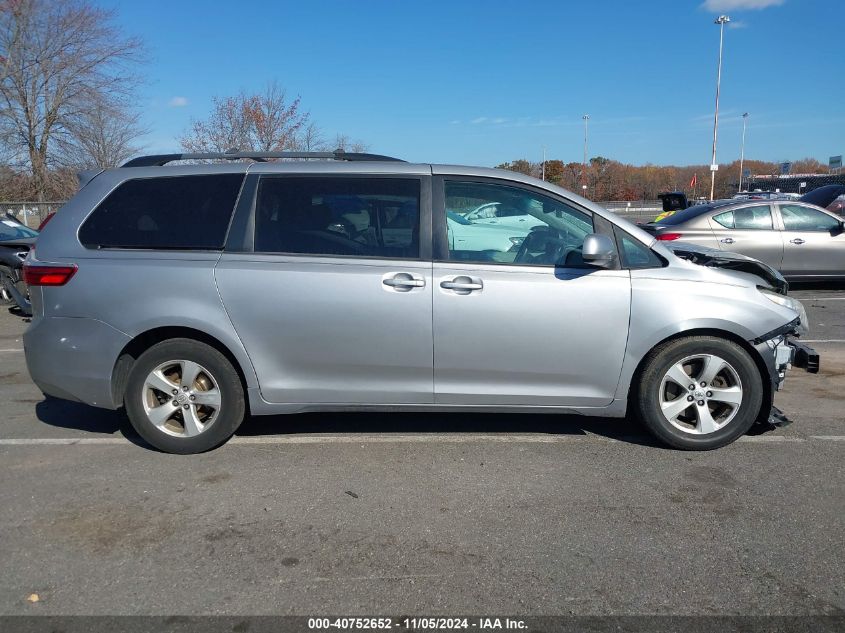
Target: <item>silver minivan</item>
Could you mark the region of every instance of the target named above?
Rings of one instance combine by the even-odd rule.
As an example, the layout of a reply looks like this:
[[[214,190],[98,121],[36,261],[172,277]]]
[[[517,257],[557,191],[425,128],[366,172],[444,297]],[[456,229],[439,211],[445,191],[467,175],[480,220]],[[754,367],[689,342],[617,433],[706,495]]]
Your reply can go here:
[[[784,419],[773,407],[773,396],[791,365],[818,370],[818,355],[796,339],[808,328],[803,306],[787,295],[784,279],[768,266],[744,256],[680,244],[675,252],[632,224],[566,190],[520,174],[492,169],[408,163],[380,155],[333,153],[174,154],[136,158],[120,168],[81,176],[81,188],[46,227],[24,265],[34,315],[23,340],[30,374],[45,394],[111,409],[124,408],[138,434],[157,449],[194,454],[224,444],[247,416],[312,411],[417,411],[552,412],[639,419],[663,442],[681,449],[712,449],[732,442],[755,425]],[[495,224],[475,217],[479,208],[503,209]]]

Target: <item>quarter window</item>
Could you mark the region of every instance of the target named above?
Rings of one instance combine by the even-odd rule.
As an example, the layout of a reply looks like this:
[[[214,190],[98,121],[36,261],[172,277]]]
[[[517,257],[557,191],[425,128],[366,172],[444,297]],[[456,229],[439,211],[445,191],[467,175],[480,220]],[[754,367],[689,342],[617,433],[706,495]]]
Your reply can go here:
[[[614,230],[622,260],[622,264],[625,268],[632,269],[658,268],[664,266],[663,262],[656,254],[643,244],[618,227],[614,227]]]
[[[419,258],[420,184],[419,179],[385,178],[302,177],[264,177],[260,182],[257,196],[255,226],[255,251],[265,252],[389,258]]]
[[[840,226],[840,222],[836,219],[820,211],[806,207],[797,205],[781,205],[780,209],[785,230],[790,231],[830,231]]]
[[[583,266],[581,251],[584,238],[593,231],[592,217],[588,214],[549,197],[516,187],[486,183],[447,181],[445,187],[447,237],[450,261],[528,265]]]
[[[181,176],[129,180],[120,185],[100,203],[79,229],[79,241],[88,248],[131,248],[135,249],[212,250],[222,249],[229,224],[243,179],[243,174],[225,174],[221,175]]]

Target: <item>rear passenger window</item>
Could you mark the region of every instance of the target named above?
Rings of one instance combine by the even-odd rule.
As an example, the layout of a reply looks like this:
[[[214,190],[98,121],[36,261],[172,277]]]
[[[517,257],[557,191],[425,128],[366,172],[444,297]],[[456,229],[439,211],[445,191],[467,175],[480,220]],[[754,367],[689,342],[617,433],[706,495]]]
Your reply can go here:
[[[420,181],[416,179],[389,178],[299,177],[263,177],[259,185],[255,216],[255,250],[261,252],[392,258],[419,258]]]
[[[772,217],[769,205],[763,205],[757,206],[740,208],[733,211],[735,229],[773,229]]]
[[[771,211],[769,205],[760,205],[756,206],[739,208],[716,215],[713,218],[715,221],[726,228],[732,229],[749,230],[772,230],[773,228]]]
[[[93,211],[80,228],[79,239],[87,248],[121,248],[191,250],[214,250],[222,248],[243,178],[242,174],[182,176],[128,180],[120,185]]]

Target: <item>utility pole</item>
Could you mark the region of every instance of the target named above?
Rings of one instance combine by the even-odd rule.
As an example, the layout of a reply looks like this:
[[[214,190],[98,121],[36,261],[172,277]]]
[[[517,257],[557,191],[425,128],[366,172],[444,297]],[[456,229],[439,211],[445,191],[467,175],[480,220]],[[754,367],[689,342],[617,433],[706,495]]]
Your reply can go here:
[[[545,181],[546,153],[546,148],[547,147],[543,146],[543,151],[542,170],[542,174],[541,178],[544,182]]]
[[[582,192],[586,198],[587,191],[586,176],[587,151],[588,145],[588,122],[590,118],[588,114],[584,114],[582,118],[584,122],[584,147],[583,151],[582,174]]]
[[[739,183],[739,187],[738,191],[742,191],[742,187],[744,159],[744,153],[746,134],[746,124],[749,113],[745,112],[742,116],[743,120],[743,126],[741,148],[740,173]]]
[[[715,174],[718,167],[716,160],[718,121],[721,72],[722,66],[723,36],[724,25],[730,21],[729,15],[721,15],[716,19],[714,23],[720,25],[720,33],[719,52],[717,76],[714,122],[711,168],[711,180],[710,201],[714,200],[715,180]]]

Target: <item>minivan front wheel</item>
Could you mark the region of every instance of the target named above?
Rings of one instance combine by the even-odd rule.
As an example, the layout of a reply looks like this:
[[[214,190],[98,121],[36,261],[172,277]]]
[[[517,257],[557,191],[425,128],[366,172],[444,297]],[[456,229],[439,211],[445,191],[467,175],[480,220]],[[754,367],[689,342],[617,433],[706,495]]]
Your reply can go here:
[[[715,337],[697,336],[674,340],[657,347],[647,358],[641,377],[638,396],[639,414],[647,428],[662,441],[676,448],[695,450],[709,450],[729,444],[748,431],[756,419],[762,403],[763,387],[760,372],[747,351],[732,341]]]
[[[152,445],[166,452],[184,454],[199,453],[220,445],[232,436],[244,418],[245,412],[244,394],[240,379],[230,361],[213,347],[191,339],[171,339],[152,346],[137,359],[130,372],[124,397],[124,405],[131,423],[140,436]]]

